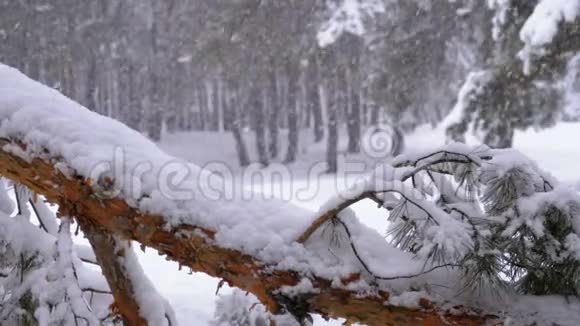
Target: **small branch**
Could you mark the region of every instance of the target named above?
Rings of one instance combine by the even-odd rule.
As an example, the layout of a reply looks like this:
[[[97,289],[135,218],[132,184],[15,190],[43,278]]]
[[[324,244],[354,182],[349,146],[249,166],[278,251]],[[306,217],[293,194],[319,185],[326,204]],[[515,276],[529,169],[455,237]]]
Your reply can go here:
[[[423,165],[417,168],[410,172],[402,178],[403,182],[409,179],[410,178],[414,178],[415,175],[420,172],[425,170],[430,171],[433,166],[438,164],[447,163],[468,164],[475,164],[479,166],[475,161],[466,161],[454,159],[440,159],[425,165]],[[435,172],[442,173],[439,171],[433,171]],[[445,173],[449,175],[449,172]]]
[[[346,232],[349,239],[350,245],[353,252],[357,259],[361,264],[366,271],[374,278],[380,280],[385,280],[408,279],[418,277],[432,272],[438,269],[445,268],[454,268],[452,267],[460,268],[462,265],[452,264],[447,264],[435,266],[427,270],[414,274],[387,277],[378,275],[373,272],[365,261],[361,257],[352,238],[351,233],[347,225],[340,218],[336,218],[337,222],[342,225]]]
[[[97,289],[90,287],[83,287],[81,290],[84,292],[94,293],[101,294],[112,295],[112,292],[110,291],[105,290]]]
[[[392,189],[388,190],[372,191],[364,192],[355,198],[342,202],[335,208],[329,210],[317,218],[297,240],[298,243],[305,243],[312,235],[319,228],[325,223],[338,215],[340,212],[356,203],[366,199],[370,199],[376,202],[381,208],[384,203],[377,195],[384,193],[396,193],[425,213],[430,220],[437,225],[439,225],[439,223],[429,211],[410,198],[401,191]]]
[[[435,223],[437,225],[439,225],[439,223],[434,217],[427,209],[420,205],[416,202],[410,199],[407,195],[402,192],[398,190],[384,190],[375,192],[376,194],[383,193],[395,193],[400,195],[401,197],[415,206],[425,213],[429,219]]]
[[[422,161],[439,155],[443,156],[443,158],[439,160],[444,160],[446,155],[453,155],[462,157],[466,160],[451,159],[447,159],[446,161],[455,161],[455,163],[472,163],[480,166],[481,164],[471,156],[467,154],[454,152],[446,150],[442,150],[440,151],[434,152],[419,158],[413,161],[410,160],[401,162],[395,165],[395,167],[416,166]],[[490,160],[492,158],[489,156],[483,156],[478,159],[486,160]]]
[[[318,217],[302,234],[297,240],[298,243],[304,243],[311,237],[313,233],[317,230],[324,224],[339,214],[343,210],[347,208],[356,203],[365,199],[372,199],[380,205],[382,205],[382,201],[376,197],[375,192],[365,192],[352,199],[343,202],[336,207],[327,211]]]
[[[119,261],[119,257],[116,251],[117,242],[112,235],[109,234],[104,230],[81,219],[77,220],[89,241],[94,251],[100,266],[115,300],[115,305],[122,317],[124,321],[130,325],[147,325],[146,321],[139,315],[139,306],[135,300],[134,291],[132,280],[127,277],[127,272]]]

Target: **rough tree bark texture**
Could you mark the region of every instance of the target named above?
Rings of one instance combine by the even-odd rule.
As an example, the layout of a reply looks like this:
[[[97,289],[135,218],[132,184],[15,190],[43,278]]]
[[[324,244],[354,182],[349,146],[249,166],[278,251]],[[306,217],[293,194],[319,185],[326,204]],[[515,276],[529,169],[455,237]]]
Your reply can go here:
[[[122,264],[119,263],[118,258],[123,256],[124,252],[118,252],[117,240],[114,235],[109,233],[98,225],[91,223],[88,219],[76,218],[83,232],[89,241],[94,251],[97,261],[100,266],[115,300],[115,307],[123,318],[126,325],[146,325],[146,321],[139,315],[139,306],[134,297],[134,287]]]
[[[0,174],[18,183],[25,185],[38,194],[44,195],[47,201],[58,205],[62,214],[75,217],[80,220],[82,225],[97,226],[104,231],[123,239],[134,240],[157,250],[171,259],[197,272],[201,272],[224,280],[230,285],[252,293],[271,311],[278,312],[284,306],[274,292],[284,286],[293,286],[300,282],[301,276],[295,273],[286,271],[273,271],[256,259],[235,250],[227,249],[217,246],[213,239],[216,232],[190,225],[182,225],[169,230],[162,227],[164,223],[161,216],[150,215],[139,212],[120,199],[102,199],[95,193],[90,181],[79,177],[67,177],[54,167],[56,160],[48,161],[37,159],[26,161],[2,149],[0,153]],[[422,300],[422,309],[412,309],[385,305],[390,293],[380,292],[375,295],[363,296],[359,293],[333,287],[331,280],[312,277],[311,281],[316,290],[309,294],[296,299],[306,306],[308,312],[321,314],[333,318],[344,318],[348,321],[371,325],[482,325],[494,318],[490,316],[458,315],[452,314],[435,306],[427,300]],[[126,314],[134,314],[133,301],[114,292],[117,307],[127,320],[131,317]],[[24,144],[11,142],[5,139],[0,141],[1,148],[10,143],[25,148]],[[342,282],[346,284],[357,279],[357,274]],[[104,266],[104,270],[115,267]],[[106,237],[100,239],[106,244]],[[103,260],[101,264],[109,264]]]

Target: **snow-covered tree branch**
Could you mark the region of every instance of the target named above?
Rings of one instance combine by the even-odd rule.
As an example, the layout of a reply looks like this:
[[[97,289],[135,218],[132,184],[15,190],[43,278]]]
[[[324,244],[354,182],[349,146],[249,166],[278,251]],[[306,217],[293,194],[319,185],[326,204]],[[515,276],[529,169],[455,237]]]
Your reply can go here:
[[[132,239],[195,271],[204,272],[252,294],[273,314],[287,313],[304,324],[312,313],[373,325],[398,324],[443,324],[451,320],[458,325],[476,325],[503,315],[528,319],[513,305],[499,304],[483,293],[489,290],[502,296],[576,295],[579,288],[574,280],[580,271],[577,222],[580,198],[575,192],[560,184],[515,150],[502,150],[453,144],[424,153],[404,155],[384,164],[353,189],[326,203],[317,215],[277,200],[262,199],[223,201],[208,196],[219,178],[189,163],[179,161],[160,151],[155,145],[122,124],[90,112],[56,92],[30,80],[10,67],[0,66],[0,174],[17,184],[18,217],[6,219],[7,227],[18,225],[23,236],[13,237],[14,232],[3,232],[7,246],[53,261],[7,298],[6,319],[28,289],[38,296],[48,284],[66,284],[60,293],[70,307],[70,317],[90,323],[106,317],[93,312],[82,293],[87,288],[98,294],[97,287],[82,285],[78,276],[81,260],[75,256],[70,233],[70,217],[76,218],[95,249],[94,255],[110,285],[118,312],[132,324],[173,324],[172,311],[144,277],[128,244]],[[362,225],[349,207],[361,199],[371,199],[384,208],[392,226],[388,239]],[[48,321],[54,313],[46,296],[39,296],[34,317]],[[62,222],[55,223],[38,204],[38,194],[58,207]],[[30,213],[22,201],[35,207],[41,228],[30,225]],[[49,245],[32,246],[41,242],[28,240],[33,233]],[[163,175],[182,176],[168,184]],[[59,268],[58,278],[51,277],[51,268]],[[434,292],[433,284],[444,287]],[[124,152],[122,161],[114,156]],[[108,170],[117,163],[117,171]],[[53,225],[60,225],[55,235]]]

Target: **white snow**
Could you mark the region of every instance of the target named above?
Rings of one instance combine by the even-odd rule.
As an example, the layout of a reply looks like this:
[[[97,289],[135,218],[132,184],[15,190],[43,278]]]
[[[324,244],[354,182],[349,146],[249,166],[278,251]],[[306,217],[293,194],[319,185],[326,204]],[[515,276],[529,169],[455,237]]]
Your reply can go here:
[[[38,157],[48,159],[57,159],[65,171],[96,180],[100,191],[117,195],[135,207],[148,212],[162,215],[169,226],[185,223],[215,230],[215,241],[221,246],[239,250],[280,268],[331,279],[344,277],[359,272],[364,272],[354,254],[349,252],[337,259],[319,239],[312,239],[306,247],[294,241],[316,217],[315,213],[279,200],[255,198],[245,190],[232,201],[213,201],[205,195],[220,178],[194,165],[165,154],[154,144],[136,132],[116,121],[96,114],[65,97],[56,91],[31,80],[16,70],[6,66],[0,66],[0,137],[10,139],[15,138],[27,144],[26,151],[13,151],[27,159]],[[409,255],[387,244],[379,233],[365,227],[354,217],[346,221],[364,252],[367,263],[380,269],[387,269],[394,257],[401,273],[416,274],[423,266]],[[408,287],[408,282],[397,282],[402,290]],[[381,285],[388,290],[395,285],[386,283]]]
[[[399,306],[413,308],[420,308],[419,303],[420,298],[427,298],[430,296],[425,292],[420,291],[418,292],[413,292],[409,291],[397,296],[393,296],[388,299],[388,304],[395,306]]]
[[[0,137],[23,139],[29,146],[25,152],[15,152],[26,157],[43,157],[45,148],[55,156],[62,157],[63,169],[88,177],[94,176],[95,162],[101,167],[119,165],[121,179],[115,178],[112,190],[137,207],[155,213],[163,213],[169,224],[188,223],[215,229],[217,243],[257,256],[265,262],[274,262],[281,268],[287,268],[332,279],[363,270],[348,248],[336,248],[340,255],[328,253],[328,244],[321,241],[324,237],[315,237],[304,246],[292,242],[316,216],[316,210],[329,198],[336,194],[336,180],[328,179],[327,184],[318,190],[316,199],[306,202],[296,201],[292,203],[249,196],[253,200],[213,201],[204,197],[204,186],[198,183],[199,178],[206,178],[213,182],[216,178],[192,164],[166,154],[155,145],[118,122],[96,115],[54,91],[30,80],[9,67],[0,65]],[[146,272],[160,290],[176,308],[177,319],[186,325],[196,319],[196,324],[205,325],[211,316],[216,281],[204,276],[191,276],[178,272],[176,264],[159,261],[152,250],[146,254],[138,254]],[[422,262],[413,260],[411,256],[387,245],[382,235],[372,229],[384,231],[387,226],[385,213],[375,208],[367,201],[352,207],[359,217],[349,210],[340,215],[352,233],[353,241],[375,274],[402,275],[421,271]],[[580,158],[580,151],[570,142],[558,142],[554,147],[555,139],[573,139],[578,136],[578,125],[569,124],[543,133],[518,133],[515,145],[542,163],[554,166],[557,177],[577,178],[576,163]],[[380,286],[393,292],[393,301],[405,305],[416,303],[416,294],[406,292],[410,287],[427,288],[427,283],[452,285],[458,280],[448,271],[439,271],[408,281],[380,282]],[[192,198],[175,198],[176,191],[164,195],[157,179],[169,162],[177,167],[173,172],[186,172],[178,190],[191,190]],[[437,130],[422,129],[407,140],[419,149],[432,148],[442,144],[445,137]],[[535,304],[527,309],[522,297],[513,308],[523,314],[535,309],[542,311],[548,309]],[[572,308],[566,311],[568,320],[579,320],[580,313]],[[135,176],[134,170],[150,163],[150,172]],[[127,181],[139,176],[139,191],[135,191]],[[190,148],[202,149],[208,145],[184,142]],[[47,238],[45,248],[54,248],[54,239]],[[308,281],[304,280],[298,290],[308,290]],[[122,153],[123,160],[115,162],[115,153]],[[434,234],[444,241],[448,234]],[[367,285],[364,280],[358,284],[363,290]],[[407,160],[420,154],[406,154]],[[131,256],[130,266],[135,266],[136,260]],[[146,285],[141,294],[150,293]],[[551,299],[553,304],[562,301]],[[575,245],[572,238],[569,246]],[[457,150],[464,150],[458,145]]]

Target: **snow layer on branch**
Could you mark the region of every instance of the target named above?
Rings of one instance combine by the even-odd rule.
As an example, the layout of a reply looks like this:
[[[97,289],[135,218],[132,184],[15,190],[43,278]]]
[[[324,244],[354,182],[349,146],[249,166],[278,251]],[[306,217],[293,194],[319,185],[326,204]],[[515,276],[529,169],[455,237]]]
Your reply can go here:
[[[305,246],[294,242],[318,215],[313,212],[301,209],[280,200],[271,199],[244,189],[236,189],[226,197],[228,189],[221,191],[224,181],[220,176],[203,170],[196,166],[165,154],[152,142],[119,122],[92,112],[54,90],[32,80],[11,67],[0,65],[0,137],[20,140],[28,146],[24,152],[17,145],[4,148],[26,159],[37,157],[54,160],[63,172],[89,178],[97,183],[97,189],[121,198],[137,209],[164,217],[169,227],[185,223],[217,231],[215,240],[219,246],[239,250],[277,267],[334,279],[363,271],[352,253],[338,260],[328,249],[328,243],[315,238]],[[348,222],[352,232],[358,236],[360,246],[365,248],[369,265],[388,267],[389,257],[399,257],[395,265],[400,267],[400,272],[417,273],[423,266],[409,254],[401,252],[387,243],[376,231],[363,227],[358,220],[353,219]]]
[[[559,29],[559,25],[564,22],[573,22],[580,13],[580,0],[541,0],[535,8],[532,14],[525,23],[520,32],[520,38],[526,44],[520,55],[524,61],[524,71],[529,71],[529,66],[533,55],[542,55],[545,46],[551,43],[554,38],[557,34]]]

